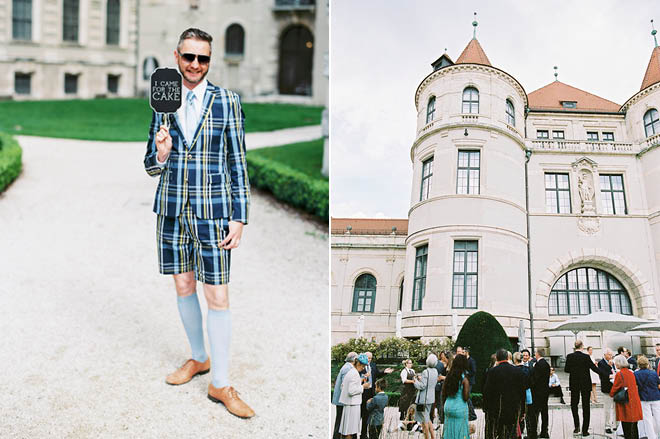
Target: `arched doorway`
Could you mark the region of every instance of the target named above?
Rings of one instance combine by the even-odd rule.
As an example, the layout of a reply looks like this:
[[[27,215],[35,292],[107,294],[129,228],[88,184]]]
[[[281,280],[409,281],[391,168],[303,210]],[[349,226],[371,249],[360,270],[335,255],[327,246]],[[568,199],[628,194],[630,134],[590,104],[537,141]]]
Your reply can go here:
[[[278,85],[280,94],[297,95],[303,95],[310,96],[312,92],[313,37],[312,33],[305,27],[301,25],[295,25],[287,28],[282,34],[280,42],[279,69],[279,76]]]

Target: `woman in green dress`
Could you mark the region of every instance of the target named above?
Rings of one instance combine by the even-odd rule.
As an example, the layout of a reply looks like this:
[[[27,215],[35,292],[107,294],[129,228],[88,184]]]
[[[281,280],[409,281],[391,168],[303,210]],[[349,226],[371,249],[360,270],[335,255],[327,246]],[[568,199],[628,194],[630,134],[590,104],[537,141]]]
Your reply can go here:
[[[443,439],[469,439],[468,413],[469,381],[465,374],[468,367],[468,361],[466,356],[460,354],[455,356],[448,374],[444,382],[442,391],[444,403],[444,420]]]

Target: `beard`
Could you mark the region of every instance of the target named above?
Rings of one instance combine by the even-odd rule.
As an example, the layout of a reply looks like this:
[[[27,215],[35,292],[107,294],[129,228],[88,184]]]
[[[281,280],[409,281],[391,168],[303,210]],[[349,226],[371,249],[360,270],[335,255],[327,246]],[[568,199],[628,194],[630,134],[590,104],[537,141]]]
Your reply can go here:
[[[185,80],[190,83],[195,85],[203,81],[207,75],[208,73],[208,66],[201,74],[198,78],[192,77],[190,72],[186,72],[186,68],[184,65],[183,66],[181,60],[178,64],[179,70]]]

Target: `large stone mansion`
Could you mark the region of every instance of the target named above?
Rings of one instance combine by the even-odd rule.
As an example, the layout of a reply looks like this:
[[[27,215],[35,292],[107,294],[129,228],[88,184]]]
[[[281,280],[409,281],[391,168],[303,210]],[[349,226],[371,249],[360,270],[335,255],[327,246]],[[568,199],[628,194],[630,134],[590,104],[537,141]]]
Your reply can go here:
[[[331,218],[331,283],[332,343],[342,342],[355,335],[360,319],[366,338],[379,340],[396,334],[397,312],[401,311],[401,336],[413,339],[451,336],[475,310],[492,312],[515,343],[521,319],[528,338],[533,318],[535,346],[552,346],[552,342],[542,330],[574,316],[602,310],[650,319],[657,318],[660,299],[660,47],[656,43],[638,92],[621,105],[556,80],[529,94],[514,76],[492,64],[475,36],[454,62],[446,53],[432,64],[432,72],[422,79],[414,95],[417,114],[417,135],[409,151],[414,176],[407,219]],[[654,338],[642,337],[640,350],[648,350]]]

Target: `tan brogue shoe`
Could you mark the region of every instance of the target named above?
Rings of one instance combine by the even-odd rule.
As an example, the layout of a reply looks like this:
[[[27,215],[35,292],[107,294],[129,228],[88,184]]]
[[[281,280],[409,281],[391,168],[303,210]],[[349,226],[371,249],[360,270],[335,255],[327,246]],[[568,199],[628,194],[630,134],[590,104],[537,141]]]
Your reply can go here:
[[[166,383],[172,385],[180,385],[189,382],[194,376],[208,373],[210,369],[210,357],[204,363],[190,359],[174,372],[166,377]]]
[[[254,411],[244,402],[238,397],[238,392],[233,387],[229,386],[220,388],[216,388],[211,384],[209,384],[208,391],[208,398],[214,402],[220,402],[224,404],[228,411],[236,416],[243,418],[249,418],[255,415]]]

